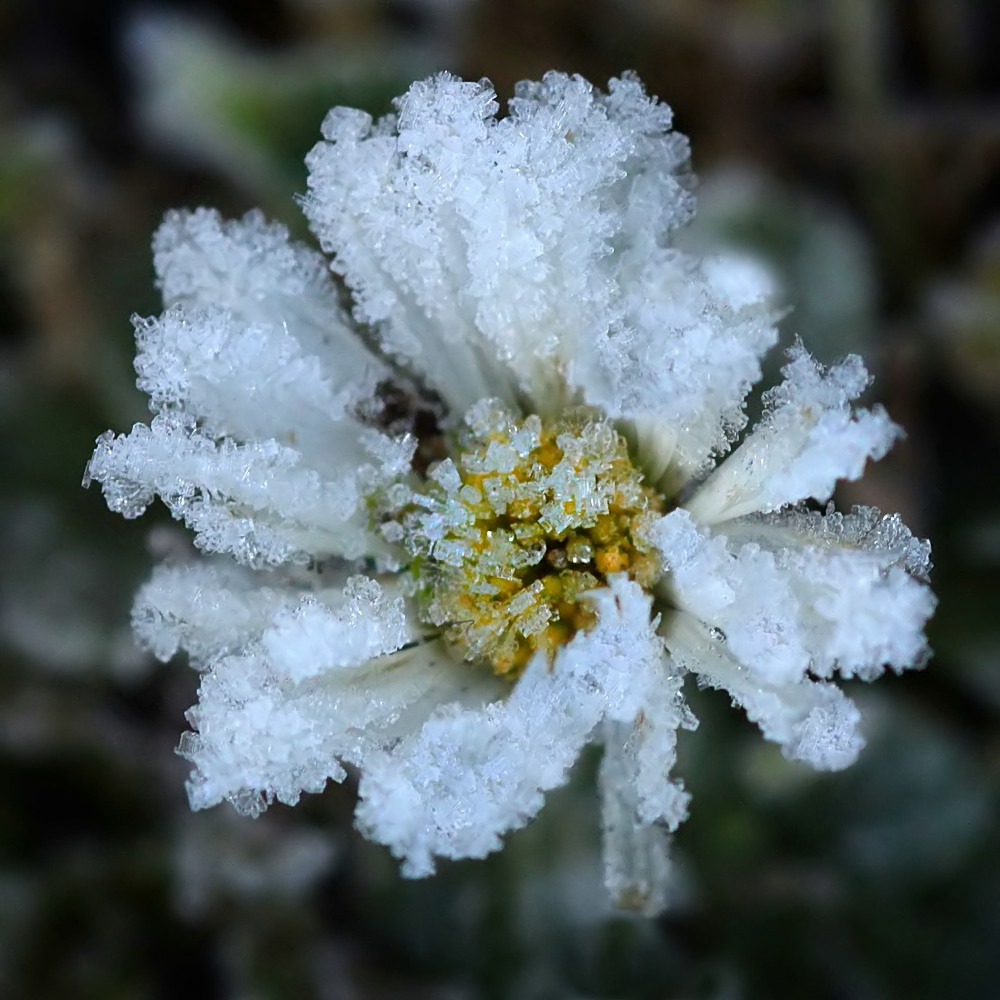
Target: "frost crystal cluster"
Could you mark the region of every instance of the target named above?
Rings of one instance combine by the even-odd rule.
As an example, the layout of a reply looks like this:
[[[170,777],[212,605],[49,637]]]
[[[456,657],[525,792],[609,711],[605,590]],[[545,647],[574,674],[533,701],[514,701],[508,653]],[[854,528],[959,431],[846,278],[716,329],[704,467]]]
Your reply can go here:
[[[161,566],[137,596],[133,624],[140,639],[163,660],[184,649],[202,680],[179,751],[194,764],[188,792],[195,809],[226,801],[249,815],[359,771],[358,828],[393,851],[411,877],[432,873],[436,858],[482,857],[535,815],[588,743],[600,743],[606,883],[617,901],[654,913],[665,901],[668,835],[685,817],[689,799],[673,770],[677,728],[696,724],[681,695],[685,676],[724,690],[786,755],[824,769],[848,766],[861,748],[858,712],[833,681],[919,665],[926,652],[922,629],[935,604],[926,582],[930,547],[872,507],[839,514],[827,505],[838,479],[858,479],[868,459],[882,458],[900,432],[881,409],[854,408],[869,379],[856,356],[826,370],[795,346],[756,426],[745,429],[744,401],[776,336],[765,274],[745,260],[694,259],[674,247],[671,234],[693,214],[686,141],[670,129],[670,112],[627,74],[603,93],[579,78],[556,74],[520,85],[502,118],[491,87],[442,75],[414,85],[383,120],[341,107],[330,111],[311,154],[304,209],[328,260],[253,213],[231,222],[208,210],[169,214],[153,242],[165,313],[136,323],[138,385],[149,395],[153,418],[123,436],[103,435],[87,468],[113,509],[134,518],[157,496],[191,529],[204,560]]]

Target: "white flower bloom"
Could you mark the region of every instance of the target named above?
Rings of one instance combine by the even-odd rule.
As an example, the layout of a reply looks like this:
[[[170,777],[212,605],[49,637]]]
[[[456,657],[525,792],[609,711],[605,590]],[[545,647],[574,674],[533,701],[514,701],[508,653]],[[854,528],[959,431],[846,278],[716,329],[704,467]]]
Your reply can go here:
[[[250,815],[360,770],[359,828],[402,858],[406,875],[430,874],[436,858],[482,857],[535,815],[590,741],[606,746],[601,773],[607,884],[619,901],[653,913],[664,904],[667,834],[685,818],[688,796],[672,774],[677,728],[696,724],[681,697],[685,675],[724,689],[787,755],[826,769],[846,766],[861,748],[857,711],[831,679],[908,668],[926,654],[922,629],[935,603],[925,583],[930,548],[874,509],[819,513],[802,502],[828,500],[838,479],[859,477],[867,460],[883,456],[899,432],[882,411],[853,408],[868,379],[857,357],[826,371],[797,346],[758,426],[744,434],[744,401],[776,336],[765,274],[744,260],[696,260],[673,248],[671,232],[692,215],[685,140],[670,131],[670,113],[627,75],[601,93],[580,78],[554,74],[520,87],[501,120],[491,88],[443,75],[414,85],[382,121],[343,107],[330,112],[312,153],[305,214],[353,296],[348,316],[325,261],[255,214],[227,223],[210,210],[169,214],[153,243],[165,314],[137,322],[139,384],[150,396],[154,417],[125,436],[103,435],[88,468],[114,509],[135,517],[158,495],[212,557],[199,564],[159,568],[135,602],[136,634],[162,659],[183,648],[204,676],[180,751],[195,764],[189,792],[196,809],[227,800]]]

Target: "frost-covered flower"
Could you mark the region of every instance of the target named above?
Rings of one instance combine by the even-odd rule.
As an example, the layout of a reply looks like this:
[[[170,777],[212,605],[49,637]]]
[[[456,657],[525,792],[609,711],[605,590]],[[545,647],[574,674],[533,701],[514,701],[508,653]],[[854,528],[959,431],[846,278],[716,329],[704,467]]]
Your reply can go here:
[[[664,901],[667,835],[685,816],[689,798],[672,772],[677,728],[695,724],[680,691],[686,674],[725,690],[787,755],[826,769],[849,765],[861,747],[858,712],[831,680],[905,669],[926,655],[922,630],[935,602],[925,583],[930,547],[874,508],[821,513],[838,479],[856,479],[899,435],[884,411],[852,408],[869,379],[857,357],[826,370],[796,346],[757,426],[745,432],[744,401],[776,336],[765,275],[748,261],[691,258],[673,247],[671,233],[692,215],[686,140],[670,130],[670,113],[627,74],[602,93],[582,79],[554,73],[520,87],[502,119],[490,85],[440,76],[414,85],[385,119],[337,107],[308,158],[309,190],[302,204],[329,263],[253,213],[232,223],[207,210],[169,214],[153,243],[165,313],[137,323],[139,385],[151,397],[152,423],[100,439],[88,469],[113,509],[134,518],[158,495],[194,532],[205,561],[160,567],[136,598],[135,632],[162,659],[183,648],[203,677],[180,752],[195,764],[188,791],[195,809],[227,800],[250,815],[360,770],[359,829],[403,859],[405,875],[428,875],[436,858],[482,857],[535,815],[589,742],[604,743],[601,774],[607,883],[617,900],[654,912]],[[331,267],[352,293],[346,313]]]

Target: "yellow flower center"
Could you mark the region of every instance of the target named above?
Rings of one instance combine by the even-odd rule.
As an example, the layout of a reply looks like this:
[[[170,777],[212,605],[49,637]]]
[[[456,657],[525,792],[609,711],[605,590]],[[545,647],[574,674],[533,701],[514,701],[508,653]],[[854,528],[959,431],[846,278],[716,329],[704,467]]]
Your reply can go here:
[[[624,439],[599,412],[579,407],[550,424],[533,415],[518,423],[495,402],[485,401],[469,412],[456,459],[447,458],[431,466],[422,490],[398,494],[392,519],[382,529],[409,550],[417,600],[424,621],[439,628],[467,660],[488,663],[495,673],[514,681],[537,652],[543,651],[551,661],[557,647],[595,622],[586,598],[609,574],[624,572],[646,587],[659,576],[659,565],[644,530],[664,509],[661,497],[645,485],[630,459]]]

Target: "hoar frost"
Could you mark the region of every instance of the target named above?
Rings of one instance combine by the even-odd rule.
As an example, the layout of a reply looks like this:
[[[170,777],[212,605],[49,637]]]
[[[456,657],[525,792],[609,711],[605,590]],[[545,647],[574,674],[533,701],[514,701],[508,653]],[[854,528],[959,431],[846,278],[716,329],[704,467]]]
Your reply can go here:
[[[153,418],[124,436],[102,435],[87,470],[113,509],[134,518],[157,496],[191,529],[204,560],[160,567],[136,597],[134,631],[163,660],[184,649],[202,680],[180,750],[194,765],[188,793],[195,809],[227,801],[249,815],[359,770],[358,828],[402,859],[405,875],[428,875],[437,858],[482,857],[535,815],[589,742],[604,744],[601,774],[606,885],[618,902],[655,913],[668,888],[667,835],[685,818],[689,799],[673,769],[677,729],[696,724],[681,695],[684,676],[724,690],[786,755],[824,769],[848,766],[862,747],[857,709],[833,682],[918,665],[927,653],[922,630],[935,602],[926,584],[930,547],[872,507],[839,514],[828,504],[835,485],[884,455],[900,432],[882,410],[854,407],[869,379],[858,357],[825,369],[795,346],[756,426],[745,429],[744,401],[776,336],[765,276],[745,261],[692,258],[673,246],[672,233],[693,214],[686,140],[670,130],[670,112],[627,74],[602,93],[580,78],[554,73],[519,86],[502,119],[491,87],[443,75],[415,84],[379,122],[359,110],[333,109],[308,160],[309,190],[301,204],[329,261],[256,213],[228,222],[209,209],[169,213],[153,243],[164,314],[136,322],[139,386],[149,395]],[[351,293],[348,313],[332,269]]]

